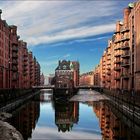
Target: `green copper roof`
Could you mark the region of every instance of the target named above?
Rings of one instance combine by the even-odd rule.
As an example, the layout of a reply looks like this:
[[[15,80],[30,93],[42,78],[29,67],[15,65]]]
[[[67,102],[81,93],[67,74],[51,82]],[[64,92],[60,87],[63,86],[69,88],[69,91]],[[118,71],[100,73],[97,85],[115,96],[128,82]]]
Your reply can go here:
[[[134,7],[134,3],[130,3],[129,2],[128,7],[133,8]]]
[[[72,62],[70,64],[70,69],[74,69],[74,66]]]

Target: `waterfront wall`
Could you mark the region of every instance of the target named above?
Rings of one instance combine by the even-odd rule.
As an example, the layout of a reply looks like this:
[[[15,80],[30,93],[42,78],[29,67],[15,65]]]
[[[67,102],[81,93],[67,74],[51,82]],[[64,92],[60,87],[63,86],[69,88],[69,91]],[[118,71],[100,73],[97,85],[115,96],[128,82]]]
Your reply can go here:
[[[34,93],[40,90],[36,89],[8,89],[6,90],[0,90],[0,107],[4,106],[12,102],[16,101],[25,97],[26,96],[33,96],[36,94]]]
[[[122,92],[120,89],[120,91],[105,89],[101,89],[103,90],[102,93],[103,93],[110,97],[114,100],[116,101],[120,101],[124,103],[125,104],[130,107],[130,106],[133,107],[134,106],[140,108],[140,95],[135,93],[129,92]]]

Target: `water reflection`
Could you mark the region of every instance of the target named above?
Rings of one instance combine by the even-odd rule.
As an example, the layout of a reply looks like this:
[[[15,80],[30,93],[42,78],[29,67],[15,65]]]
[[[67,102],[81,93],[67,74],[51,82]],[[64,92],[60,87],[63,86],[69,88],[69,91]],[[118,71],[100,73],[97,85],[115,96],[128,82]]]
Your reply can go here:
[[[22,134],[24,139],[27,140],[25,139],[31,138],[32,130],[35,129],[37,123],[40,115],[40,102],[29,101],[29,102],[24,105],[16,110],[17,111],[11,111],[12,115],[12,118],[8,121]],[[36,97],[37,99],[37,96]]]
[[[58,99],[60,100],[56,100],[54,104],[55,104],[55,124],[57,125],[58,129],[58,131],[60,131],[64,132],[72,130],[73,125],[74,123],[78,123],[79,117],[79,103],[77,102],[72,102],[66,101],[62,99]]]
[[[31,139],[88,139],[93,139],[116,140],[136,140],[140,138],[139,133],[140,128],[132,118],[126,117],[125,113],[120,110],[117,106],[113,105],[110,101],[86,102],[82,103],[76,102],[71,102],[64,98],[53,100],[51,92],[47,93],[42,93],[26,103],[21,107],[11,112],[14,116],[8,121],[21,132],[25,140],[30,138]]]
[[[125,116],[125,112],[121,113],[122,110],[119,110],[119,108],[115,108],[110,102],[105,101],[103,102],[94,102],[93,104],[93,108],[95,113],[99,120],[99,124],[101,129],[102,138],[104,139],[113,140],[138,140],[140,137],[139,132],[135,132],[140,130],[140,126],[139,128],[136,128],[136,126],[132,120],[130,121],[128,117],[126,116]],[[127,121],[124,120],[125,117],[127,118]]]

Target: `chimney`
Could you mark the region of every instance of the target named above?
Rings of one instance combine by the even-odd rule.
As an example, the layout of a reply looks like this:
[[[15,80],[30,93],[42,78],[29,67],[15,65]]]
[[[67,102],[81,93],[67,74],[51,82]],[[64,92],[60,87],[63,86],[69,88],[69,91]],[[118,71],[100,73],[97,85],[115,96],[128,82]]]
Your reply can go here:
[[[117,21],[116,24],[116,32],[119,32],[121,27],[120,26],[120,21]]]
[[[131,11],[130,8],[125,8],[124,11],[124,26],[127,27],[128,25],[129,15]]]
[[[1,18],[2,10],[0,8],[0,20]]]

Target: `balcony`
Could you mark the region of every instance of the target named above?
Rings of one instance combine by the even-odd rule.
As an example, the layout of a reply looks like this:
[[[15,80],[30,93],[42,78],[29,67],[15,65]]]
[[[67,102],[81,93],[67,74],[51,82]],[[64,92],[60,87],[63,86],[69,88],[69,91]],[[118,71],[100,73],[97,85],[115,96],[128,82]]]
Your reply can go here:
[[[121,49],[124,50],[128,50],[130,48],[127,44],[126,46],[122,46]]]
[[[114,80],[119,81],[120,80],[120,76],[118,75],[117,74],[114,78]]]
[[[18,61],[17,60],[13,60],[12,63],[12,65],[18,65]]]
[[[113,56],[117,57],[120,57],[121,55],[122,54],[118,53]]]
[[[33,71],[34,69],[34,67],[30,67],[30,71]]]
[[[28,60],[27,56],[25,59],[24,57],[24,62],[27,62]]]
[[[129,58],[130,57],[130,53],[127,51],[128,52],[124,52],[121,56],[123,58]]]
[[[122,60],[118,59],[116,60],[115,60],[114,64],[120,64],[122,62],[120,61]]]
[[[126,73],[125,73],[121,75],[122,78],[128,80],[129,79],[129,75]]]
[[[27,72],[23,72],[23,76],[27,76]]]
[[[116,51],[121,49],[121,46],[117,46],[113,49]]]
[[[111,75],[111,72],[109,71],[108,70],[107,75]]]
[[[128,41],[130,39],[128,35],[127,36],[123,36],[121,39],[121,41]]]
[[[107,67],[107,70],[111,70],[110,67]]]
[[[13,72],[18,71],[18,68],[15,66],[13,66],[12,69]]]
[[[24,53],[24,57],[28,57],[28,56],[27,52],[25,55]]]
[[[28,71],[28,69],[29,68],[25,67],[23,69],[24,72]]]
[[[120,31],[115,31],[114,34],[120,33]]]
[[[105,77],[105,74],[101,75],[104,77]]]
[[[29,63],[27,63],[22,64],[24,65],[25,68],[28,64]]]
[[[109,79],[107,79],[107,82],[111,82],[111,80]]]
[[[130,63],[129,61],[125,62],[122,62],[121,65],[123,67],[129,67]]]
[[[101,81],[104,83],[105,83],[105,80]]]
[[[129,30],[129,28],[128,27],[124,27],[121,29],[121,33],[128,32]]]
[[[12,81],[17,81],[18,79],[18,77],[16,76],[12,78]]]
[[[32,71],[30,71],[30,75],[33,75],[34,72]]]
[[[120,71],[121,70],[120,66],[115,66],[117,67],[114,67],[115,72],[116,71]]]
[[[107,60],[111,60],[111,58],[109,57],[107,57]]]
[[[122,41],[120,40],[122,39],[117,39],[117,41],[116,39],[114,43],[116,44]]]
[[[17,52],[18,52],[18,47],[17,46],[13,46],[12,49],[13,53],[14,51]]]
[[[17,58],[18,56],[18,54],[17,53],[13,53],[12,56],[13,58]]]

